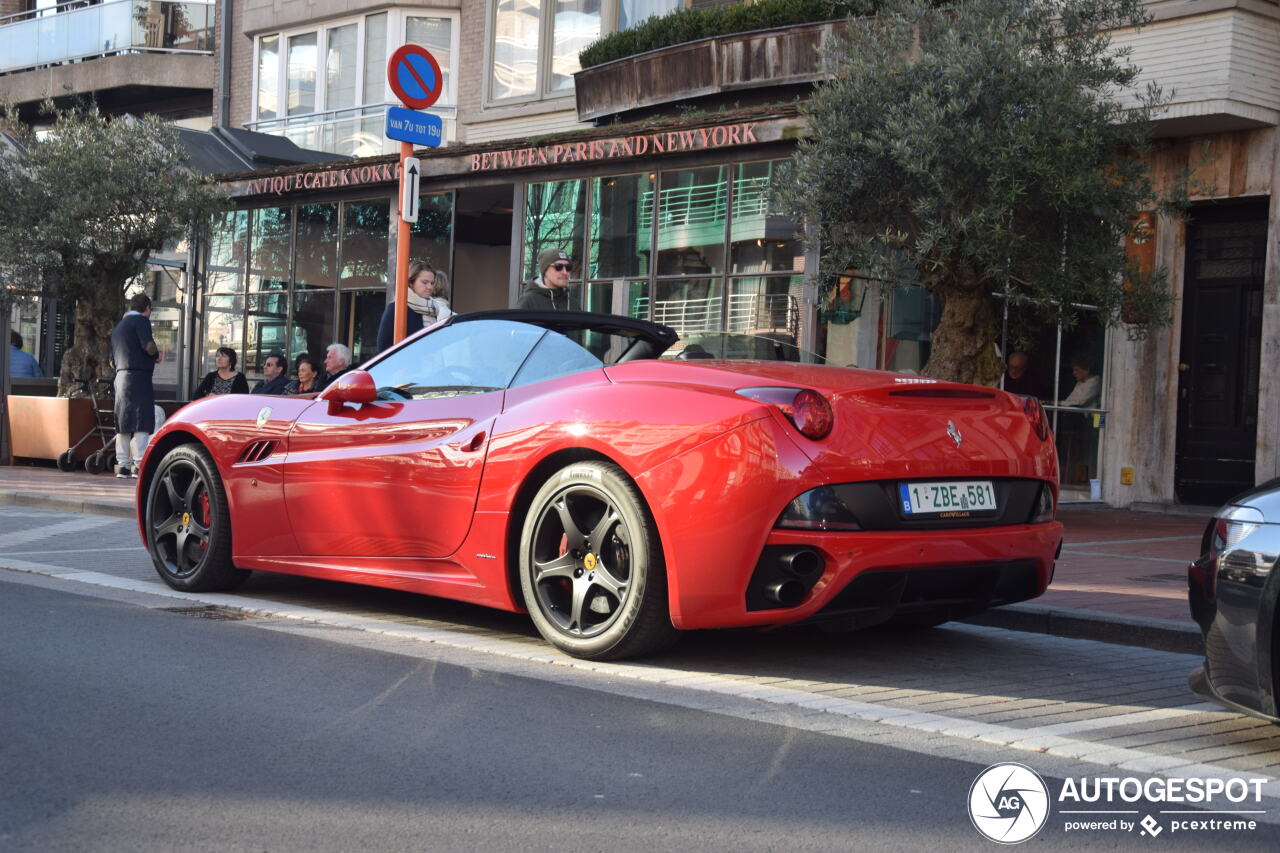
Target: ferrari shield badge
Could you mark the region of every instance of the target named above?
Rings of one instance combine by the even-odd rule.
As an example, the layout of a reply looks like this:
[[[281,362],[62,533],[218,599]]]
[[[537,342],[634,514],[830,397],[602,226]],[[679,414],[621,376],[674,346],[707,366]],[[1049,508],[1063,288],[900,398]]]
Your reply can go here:
[[[947,425],[948,426],[947,433],[955,443],[956,447],[959,448],[963,438],[961,433],[952,420],[948,420]]]
[[[272,410],[270,407],[263,407],[259,412],[256,419],[256,424],[258,428],[264,427],[270,417]]]

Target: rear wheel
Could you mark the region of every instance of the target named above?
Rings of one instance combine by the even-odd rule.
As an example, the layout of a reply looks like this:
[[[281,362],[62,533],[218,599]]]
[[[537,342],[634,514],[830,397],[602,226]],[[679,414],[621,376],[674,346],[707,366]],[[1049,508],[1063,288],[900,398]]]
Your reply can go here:
[[[540,634],[554,645],[574,657],[603,660],[651,654],[671,645],[679,637],[669,618],[665,567],[655,527],[638,489],[618,466],[595,461],[572,464],[553,475],[534,497],[521,534],[520,579],[526,605]]]
[[[206,451],[198,445],[179,445],[167,453],[157,467],[149,489],[146,507],[147,544],[157,572],[170,587],[186,591],[215,591],[232,589],[244,581],[251,573],[236,568],[231,561],[231,528],[225,492],[215,466]]]

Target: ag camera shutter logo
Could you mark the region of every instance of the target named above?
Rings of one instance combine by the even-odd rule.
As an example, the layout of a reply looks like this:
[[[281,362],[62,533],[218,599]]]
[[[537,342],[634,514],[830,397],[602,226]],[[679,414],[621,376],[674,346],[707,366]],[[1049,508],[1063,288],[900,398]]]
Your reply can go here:
[[[1022,764],[1007,762],[990,766],[976,778],[969,791],[968,810],[972,823],[983,836],[994,842],[1005,844],[1016,844],[1030,839],[1046,824],[1050,809],[1048,788],[1042,778],[1034,771]]]

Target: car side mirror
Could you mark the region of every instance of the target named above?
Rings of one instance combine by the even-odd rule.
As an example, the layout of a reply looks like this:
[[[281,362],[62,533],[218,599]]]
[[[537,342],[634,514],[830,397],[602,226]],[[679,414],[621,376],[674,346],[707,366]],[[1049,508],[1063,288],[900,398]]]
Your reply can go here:
[[[376,384],[370,374],[362,370],[351,370],[339,376],[323,393],[323,397],[328,403],[329,415],[336,415],[348,404],[364,404],[374,402],[377,396]]]

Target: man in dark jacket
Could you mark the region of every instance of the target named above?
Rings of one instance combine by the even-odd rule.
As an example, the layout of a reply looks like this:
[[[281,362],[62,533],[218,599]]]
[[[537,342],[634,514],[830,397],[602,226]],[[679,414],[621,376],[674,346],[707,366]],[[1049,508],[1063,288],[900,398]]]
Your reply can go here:
[[[281,395],[285,394],[289,379],[287,372],[287,364],[283,355],[273,352],[264,359],[262,371],[266,378],[251,392],[255,394],[266,394]]]
[[[539,275],[525,285],[516,307],[520,309],[541,310],[582,310],[581,303],[577,294],[570,291],[568,287],[572,262],[568,254],[563,249],[551,248],[538,253],[538,262]]]
[[[138,477],[137,468],[155,426],[155,403],[152,377],[155,365],[160,358],[150,322],[151,300],[144,292],[131,297],[128,311],[113,330],[111,336],[112,358],[116,371],[114,382],[115,403],[117,478]]]

